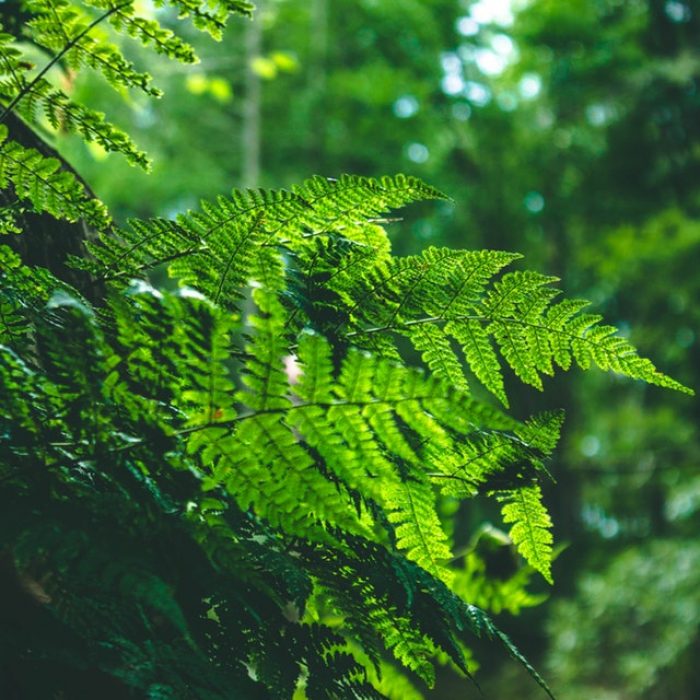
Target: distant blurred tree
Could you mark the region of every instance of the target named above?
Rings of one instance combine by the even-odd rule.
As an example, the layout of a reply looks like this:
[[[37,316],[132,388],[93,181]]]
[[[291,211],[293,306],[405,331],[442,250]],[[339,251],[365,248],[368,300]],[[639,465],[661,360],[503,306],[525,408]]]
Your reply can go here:
[[[700,15],[697,7],[685,2],[535,2],[518,15],[512,32],[521,52],[516,75],[538,75],[542,87],[536,104],[540,135],[539,164],[532,175],[547,204],[540,216],[544,241],[556,242],[551,264],[581,293],[594,297],[623,326],[634,320],[634,339],[650,343],[662,336],[675,339],[666,346],[666,361],[692,386],[700,382],[697,308],[700,244]],[[700,452],[698,405],[681,410],[655,393],[593,382],[571,388],[577,400],[566,402],[576,413],[576,431],[567,435],[558,476],[573,495],[575,550],[563,556],[573,584],[587,568],[602,569],[597,574],[584,574],[571,601],[554,606],[550,627],[552,668],[574,697],[636,698],[697,697],[697,686],[686,664],[696,650],[699,636],[696,612],[700,602],[697,586],[682,577],[695,556],[687,538],[698,532],[697,469]],[[671,592],[663,573],[678,570],[678,585]],[[682,628],[670,620],[682,608]],[[601,568],[617,552],[621,559]],[[682,642],[669,642],[668,635],[680,635]]]

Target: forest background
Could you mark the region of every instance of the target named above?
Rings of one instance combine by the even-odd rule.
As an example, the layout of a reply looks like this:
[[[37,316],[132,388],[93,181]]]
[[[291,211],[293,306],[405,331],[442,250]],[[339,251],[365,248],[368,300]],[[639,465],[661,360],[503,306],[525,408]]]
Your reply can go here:
[[[684,384],[699,386],[700,144],[700,5],[674,0],[534,0],[530,2],[437,0],[258,0],[257,22],[234,21],[219,45],[188,35],[203,60],[196,66],[178,66],[125,43],[124,50],[154,75],[166,96],[158,102],[117,95],[89,75],[59,75],[73,94],[110,113],[154,159],[153,177],[75,138],[58,134],[58,146],[121,221],[130,216],[173,215],[216,193],[243,186],[285,187],[315,172],[325,176],[403,172],[417,175],[450,195],[455,202],[413,206],[393,243],[398,254],[417,252],[427,244],[523,251],[531,266],[564,279],[566,295],[589,297],[614,325],[634,329],[632,341]],[[698,403],[646,385],[593,376],[548,380],[544,397],[521,388],[511,392],[516,416],[563,406],[569,419],[552,467],[557,483],[547,495],[557,541],[566,543],[554,565],[555,589],[545,587],[518,616],[499,620],[563,699],[697,698],[700,680],[693,663],[700,649],[700,500]],[[496,514],[469,503],[474,547],[480,548],[492,575],[506,577],[517,563],[498,532],[483,524],[498,521]],[[536,698],[538,690],[497,653],[480,648],[481,679],[493,697]],[[451,697],[450,678],[443,678],[434,697]]]

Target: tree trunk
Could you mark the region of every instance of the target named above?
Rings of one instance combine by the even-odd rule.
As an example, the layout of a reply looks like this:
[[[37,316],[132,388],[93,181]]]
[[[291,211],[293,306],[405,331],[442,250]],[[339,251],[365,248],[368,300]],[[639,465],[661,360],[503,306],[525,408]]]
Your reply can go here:
[[[256,21],[248,24],[245,36],[245,52],[246,58],[245,81],[245,96],[243,108],[242,152],[243,156],[241,179],[243,187],[260,187],[261,99],[261,78],[255,69],[254,62],[261,54],[262,42],[262,21]],[[263,9],[263,0],[257,0],[256,5],[256,13],[260,14]]]

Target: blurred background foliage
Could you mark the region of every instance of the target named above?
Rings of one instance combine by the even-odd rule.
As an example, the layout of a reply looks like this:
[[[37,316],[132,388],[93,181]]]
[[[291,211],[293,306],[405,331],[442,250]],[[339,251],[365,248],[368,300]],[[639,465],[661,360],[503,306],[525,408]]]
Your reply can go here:
[[[611,322],[630,331],[638,347],[655,358],[661,368],[691,386],[700,387],[700,52],[700,4],[694,0],[403,0],[259,0],[257,22],[233,24],[220,45],[187,36],[198,47],[202,63],[188,68],[160,61],[128,46],[134,60],[152,73],[167,95],[156,103],[106,90],[97,77],[56,76],[67,86],[114,116],[154,158],[154,178],[59,133],[53,137],[119,218],[174,214],[235,186],[284,187],[312,175],[413,173],[448,193],[455,204],[417,206],[393,226],[395,250],[408,254],[428,244],[509,249],[524,252],[528,265],[562,277],[567,294],[590,297]],[[526,653],[539,662],[560,698],[614,700],[639,698],[689,700],[700,697],[700,677],[694,664],[699,648],[700,600],[700,493],[698,403],[648,386],[589,373],[548,382],[546,398],[520,390],[517,412],[559,407],[567,409],[567,431],[551,469],[558,482],[549,495],[558,541],[566,544],[555,565],[555,590],[536,589],[505,612],[502,622]],[[485,570],[516,589],[530,573],[517,567],[507,541],[490,523],[495,514],[469,507],[456,534],[467,571]],[[480,678],[492,697],[537,697],[516,669],[479,651]],[[499,585],[465,592],[499,612]],[[448,672],[431,697],[454,697]]]

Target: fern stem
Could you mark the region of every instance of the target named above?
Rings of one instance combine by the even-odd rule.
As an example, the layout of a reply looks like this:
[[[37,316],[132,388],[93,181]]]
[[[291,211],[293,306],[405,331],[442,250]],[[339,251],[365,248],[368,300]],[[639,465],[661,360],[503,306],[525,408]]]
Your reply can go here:
[[[400,330],[405,327],[430,323],[447,322],[451,320],[489,320],[485,317],[476,315],[465,315],[452,318],[444,318],[440,316],[423,317],[406,321],[399,325],[391,323],[381,326],[372,327],[350,332],[344,335],[346,338],[381,332],[396,330]]]
[[[33,80],[24,87],[15,97],[0,115],[0,123],[3,123],[6,118],[9,114],[25,96],[29,93],[51,68],[87,34],[96,26],[113,14],[131,4],[131,0],[127,1],[118,5],[114,6],[97,18],[91,23],[81,32],[72,39],[68,41],[58,54],[56,54],[36,76]]]
[[[569,338],[575,338],[598,348],[598,345],[584,334],[574,335],[564,329],[559,329],[525,320],[521,318],[510,318],[502,316],[495,316],[490,313],[488,315],[462,314],[446,318],[442,316],[432,316],[413,319],[397,324],[389,323],[382,326],[371,327],[346,333],[343,337],[347,338],[388,331],[400,331],[405,328],[428,323],[446,323],[452,321],[464,321],[475,320],[483,323],[488,322],[508,324],[542,330]]]
[[[429,396],[417,396],[415,397],[406,397],[392,400],[382,399],[372,399],[365,401],[312,402],[299,404],[294,404],[281,408],[271,408],[254,411],[237,416],[229,420],[216,422],[212,421],[173,432],[167,437],[182,437],[213,428],[233,428],[240,422],[266,415],[285,414],[295,410],[314,407],[325,409],[344,406],[353,407],[363,407],[372,405],[385,404],[394,405],[409,401],[437,400],[441,397]],[[149,441],[145,439],[133,441],[116,448],[113,452],[120,453],[139,447]],[[71,447],[79,447],[78,443],[52,442],[47,445],[52,448]],[[81,457],[73,461],[79,461],[86,458]]]

